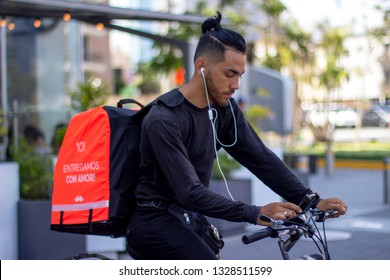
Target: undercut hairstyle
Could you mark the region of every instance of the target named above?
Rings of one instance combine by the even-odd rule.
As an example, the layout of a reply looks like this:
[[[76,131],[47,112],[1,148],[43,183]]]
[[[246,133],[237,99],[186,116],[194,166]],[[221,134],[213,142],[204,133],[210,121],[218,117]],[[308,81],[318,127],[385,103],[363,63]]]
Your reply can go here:
[[[222,28],[221,24],[222,16],[220,12],[218,11],[216,16],[207,19],[202,25],[202,34],[195,52],[194,61],[198,58],[202,56],[206,56],[214,61],[218,62],[224,60],[224,55],[226,50],[229,49],[246,54],[246,44],[245,40],[241,35],[234,31],[226,28]]]

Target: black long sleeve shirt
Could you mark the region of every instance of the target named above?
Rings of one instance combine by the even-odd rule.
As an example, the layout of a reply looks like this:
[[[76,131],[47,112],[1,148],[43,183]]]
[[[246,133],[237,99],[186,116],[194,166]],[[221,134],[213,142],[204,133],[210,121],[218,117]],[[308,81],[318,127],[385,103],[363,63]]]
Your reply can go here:
[[[143,121],[140,147],[141,155],[141,178],[136,190],[136,198],[142,200],[160,200],[176,203],[190,210],[212,217],[241,222],[257,223],[260,207],[229,199],[208,189],[210,181],[213,163],[215,158],[214,137],[207,108],[198,109],[186,99],[177,88],[158,98]],[[298,204],[303,198],[306,193],[311,193],[290,170],[271,150],[267,148],[247,121],[234,100],[230,99],[231,105],[235,116],[237,129],[237,142],[231,147],[225,148],[228,153],[249,170],[275,192],[288,201]],[[223,107],[213,106],[217,113],[214,112],[216,134],[222,143],[229,144],[235,142],[235,132],[234,121],[230,105]],[[221,148],[221,144],[217,143],[217,149]]]

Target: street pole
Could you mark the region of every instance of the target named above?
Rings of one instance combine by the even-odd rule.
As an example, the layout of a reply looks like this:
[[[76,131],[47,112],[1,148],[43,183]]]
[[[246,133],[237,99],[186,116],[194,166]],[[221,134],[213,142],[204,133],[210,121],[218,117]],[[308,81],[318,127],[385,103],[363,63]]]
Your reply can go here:
[[[6,151],[8,144],[9,139],[8,138],[8,111],[7,76],[6,46],[7,45],[6,38],[6,26],[0,26],[0,64],[1,62],[0,69],[1,75],[0,79],[1,85],[1,96],[2,112],[3,118],[2,125],[5,132],[3,136],[3,143],[0,143],[0,160],[6,160]]]
[[[383,176],[384,180],[384,204],[389,204],[390,202],[390,158],[385,158],[383,164],[384,162],[384,172]]]

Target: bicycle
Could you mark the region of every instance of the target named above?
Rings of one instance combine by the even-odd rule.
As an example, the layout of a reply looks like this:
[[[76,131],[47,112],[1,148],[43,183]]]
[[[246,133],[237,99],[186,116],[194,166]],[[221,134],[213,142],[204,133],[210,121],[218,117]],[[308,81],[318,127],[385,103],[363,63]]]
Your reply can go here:
[[[337,211],[322,211],[310,208],[311,203],[315,198],[315,194],[311,195],[307,195],[299,205],[303,211],[303,212],[295,217],[285,220],[274,220],[267,216],[261,215],[260,219],[271,224],[271,225],[257,231],[243,235],[241,240],[245,244],[249,244],[267,238],[278,238],[278,245],[284,260],[291,260],[289,252],[302,237],[311,238],[319,250],[319,253],[301,256],[297,259],[306,260],[329,260],[331,259],[328,248],[326,236],[325,221],[331,216],[337,213]],[[323,234],[322,235],[316,223],[322,223]]]
[[[310,206],[314,200],[319,197],[315,194],[311,195],[307,195],[299,205],[303,212],[295,217],[285,220],[274,220],[267,216],[263,215],[260,217],[263,221],[270,222],[272,225],[257,231],[242,236],[242,242],[245,244],[249,244],[267,238],[278,238],[278,244],[284,260],[291,260],[289,252],[300,239],[303,236],[311,238],[316,245],[320,253],[301,256],[299,259],[306,260],[330,260],[331,258],[328,249],[326,237],[325,222],[327,218],[337,213],[337,211],[320,211],[316,209],[311,209]],[[99,254],[91,254],[85,253],[73,257],[74,260],[89,259],[111,260],[107,257]],[[323,222],[323,234],[321,234],[315,223],[318,222]],[[322,246],[322,250],[320,247],[315,239],[315,237]]]

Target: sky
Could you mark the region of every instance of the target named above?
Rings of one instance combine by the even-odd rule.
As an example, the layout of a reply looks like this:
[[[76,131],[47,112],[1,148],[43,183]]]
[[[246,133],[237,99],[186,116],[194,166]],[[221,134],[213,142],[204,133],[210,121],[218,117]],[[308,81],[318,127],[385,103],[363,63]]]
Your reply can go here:
[[[334,26],[348,25],[355,21],[354,30],[357,33],[361,33],[365,28],[365,26],[371,27],[379,24],[382,19],[378,13],[371,8],[373,3],[378,2],[373,0],[281,0],[282,2],[292,14],[299,22],[302,27],[308,31],[310,31],[317,23],[326,19]],[[390,0],[387,0],[388,7],[390,8]]]

